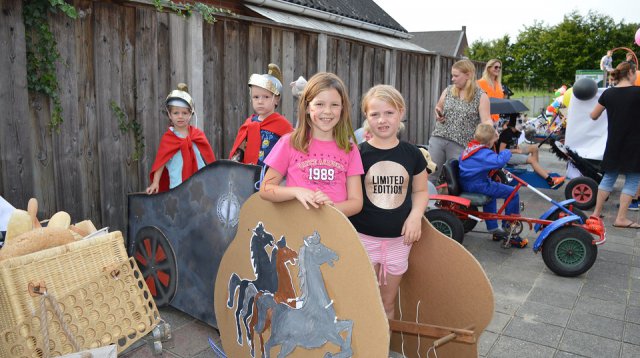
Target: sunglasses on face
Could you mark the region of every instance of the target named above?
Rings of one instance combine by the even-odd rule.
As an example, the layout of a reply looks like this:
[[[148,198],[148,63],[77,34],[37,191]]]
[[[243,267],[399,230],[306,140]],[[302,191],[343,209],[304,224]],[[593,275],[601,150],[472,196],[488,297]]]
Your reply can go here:
[[[497,65],[493,66],[494,69],[501,69],[501,66]]]

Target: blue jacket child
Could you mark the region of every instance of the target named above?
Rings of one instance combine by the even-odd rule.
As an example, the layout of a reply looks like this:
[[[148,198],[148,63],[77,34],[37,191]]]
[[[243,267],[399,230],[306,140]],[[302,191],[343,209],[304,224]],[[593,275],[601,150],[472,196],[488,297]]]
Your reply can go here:
[[[474,135],[475,139],[470,142],[459,158],[460,183],[463,191],[484,194],[493,198],[490,202],[483,206],[483,213],[496,213],[497,209],[496,198],[507,199],[513,191],[514,187],[494,181],[489,178],[489,171],[499,169],[506,165],[512,154],[509,150],[504,150],[499,153],[495,153],[492,148],[498,138],[498,134],[490,124],[479,124]],[[506,238],[508,234],[503,229],[499,228],[496,220],[487,220],[486,225],[488,230],[493,236],[495,240]],[[517,191],[505,209],[506,215],[519,214],[519,196]],[[524,248],[527,244],[527,240],[516,237],[511,239],[512,246]]]

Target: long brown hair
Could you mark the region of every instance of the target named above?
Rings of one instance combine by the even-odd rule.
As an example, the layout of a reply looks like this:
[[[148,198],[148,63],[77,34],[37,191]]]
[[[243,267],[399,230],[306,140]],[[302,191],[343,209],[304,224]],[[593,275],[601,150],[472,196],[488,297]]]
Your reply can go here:
[[[338,92],[341,98],[342,107],[339,121],[333,129],[333,137],[338,147],[348,153],[352,150],[352,142],[355,143],[355,139],[351,122],[350,110],[351,106],[348,96],[346,88],[342,80],[336,74],[325,72],[321,72],[314,75],[307,83],[300,97],[298,105],[298,125],[291,137],[290,143],[296,150],[307,153],[309,144],[311,140],[312,124],[308,109],[310,102],[320,93],[327,90],[334,89]]]
[[[465,74],[469,76],[464,88],[465,90],[465,98],[462,99],[467,102],[471,102],[475,95],[476,90],[477,90],[475,65],[469,60],[464,59],[456,62],[452,65],[452,69],[456,69]],[[459,97],[459,89],[455,86],[452,87],[451,92],[455,97]]]
[[[614,82],[616,83],[625,78],[630,74],[636,73],[636,66],[634,62],[624,61],[619,64],[616,67],[611,73],[611,76]]]

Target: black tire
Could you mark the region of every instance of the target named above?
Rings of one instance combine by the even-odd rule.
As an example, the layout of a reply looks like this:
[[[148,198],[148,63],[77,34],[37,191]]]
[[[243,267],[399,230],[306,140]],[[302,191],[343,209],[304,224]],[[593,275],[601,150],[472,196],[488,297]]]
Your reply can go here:
[[[461,220],[452,213],[442,209],[437,209],[433,210],[430,210],[425,213],[425,217],[431,224],[435,228],[443,234],[460,243],[462,243],[464,239],[464,227]]]
[[[471,219],[463,219],[462,222],[464,230],[464,233],[468,233],[474,229],[478,222],[478,221]],[[468,206],[468,210],[473,211],[478,211],[477,207],[473,205]]]
[[[567,226],[558,229],[549,235],[545,240],[542,247],[542,256],[545,263],[548,268],[559,276],[568,277],[572,277],[577,276],[589,270],[595,262],[597,255],[597,246],[592,243],[593,239],[591,235],[585,229],[575,226]]]
[[[569,181],[565,187],[565,199],[574,199],[577,201],[573,204],[578,208],[584,210],[588,210],[595,207],[598,188],[598,184],[594,179],[587,177],[578,177]]]
[[[588,217],[585,213],[574,205],[571,209],[571,211],[582,219],[582,223],[586,223],[586,221]],[[558,208],[548,217],[548,220],[554,221],[558,219],[559,219],[561,214],[566,214],[565,212]],[[568,208],[566,204],[565,207],[567,207]],[[568,204],[571,205],[573,204]]]
[[[162,307],[168,305],[176,294],[178,277],[176,257],[173,249],[170,243],[162,231],[156,227],[148,226],[139,230],[135,237],[135,246],[133,256],[137,263],[157,306]]]

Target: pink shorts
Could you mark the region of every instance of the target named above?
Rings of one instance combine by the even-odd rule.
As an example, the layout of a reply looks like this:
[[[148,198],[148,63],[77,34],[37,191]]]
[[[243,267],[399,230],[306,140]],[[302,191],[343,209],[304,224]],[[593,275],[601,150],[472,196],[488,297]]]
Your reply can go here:
[[[405,245],[403,236],[392,238],[381,238],[358,233],[361,241],[368,254],[370,260],[373,265],[380,264],[379,277],[379,285],[386,284],[386,274],[388,273],[392,275],[399,276],[405,273],[408,268],[408,259],[411,248],[411,245]]]

